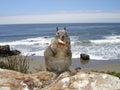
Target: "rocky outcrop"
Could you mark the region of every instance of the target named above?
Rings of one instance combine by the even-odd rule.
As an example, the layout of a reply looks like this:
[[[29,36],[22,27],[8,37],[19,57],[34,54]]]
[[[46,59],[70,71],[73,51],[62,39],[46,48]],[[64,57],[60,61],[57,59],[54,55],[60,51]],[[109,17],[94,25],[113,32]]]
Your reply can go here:
[[[10,46],[8,45],[3,45],[5,46],[0,46],[0,57],[4,57],[8,56],[17,55],[21,53],[20,51],[16,50],[10,50]]]
[[[78,73],[72,76],[68,76],[64,77],[59,80],[54,84],[47,88],[49,90],[116,90],[120,89],[120,79],[119,79],[116,77],[111,76],[106,74],[101,73],[89,72],[78,72]]]
[[[53,74],[55,73],[45,71],[33,74],[24,74],[14,71],[10,70],[0,69],[0,90],[34,90],[32,89],[37,90],[39,90],[44,87],[50,84],[52,81],[53,80],[56,78],[56,74]]]
[[[72,75],[70,73],[66,72],[59,74],[61,75],[56,75],[56,74],[52,72],[44,71],[38,73],[30,74],[23,74],[18,72],[2,69],[0,69],[0,90],[116,90],[120,89],[120,79],[114,76],[108,75],[108,74],[92,72],[77,72],[76,74]]]

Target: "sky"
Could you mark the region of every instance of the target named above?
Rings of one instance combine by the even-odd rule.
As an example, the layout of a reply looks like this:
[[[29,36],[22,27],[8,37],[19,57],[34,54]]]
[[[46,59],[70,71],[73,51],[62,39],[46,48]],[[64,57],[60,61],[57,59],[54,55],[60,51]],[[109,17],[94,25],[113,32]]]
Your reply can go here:
[[[36,23],[90,23],[101,22],[105,23],[110,22],[120,22],[120,0],[0,0],[0,24],[17,24]]]

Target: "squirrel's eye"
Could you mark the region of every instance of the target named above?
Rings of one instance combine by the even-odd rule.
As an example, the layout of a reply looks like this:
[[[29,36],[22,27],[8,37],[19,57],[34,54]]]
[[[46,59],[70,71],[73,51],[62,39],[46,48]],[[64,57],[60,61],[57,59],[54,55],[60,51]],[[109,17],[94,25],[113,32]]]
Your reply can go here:
[[[59,36],[59,33],[57,31],[56,35]]]

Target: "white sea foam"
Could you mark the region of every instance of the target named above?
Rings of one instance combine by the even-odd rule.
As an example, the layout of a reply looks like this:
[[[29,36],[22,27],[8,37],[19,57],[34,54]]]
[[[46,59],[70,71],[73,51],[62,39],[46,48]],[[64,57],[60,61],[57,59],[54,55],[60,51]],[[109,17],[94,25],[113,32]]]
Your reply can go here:
[[[107,36],[104,38],[109,39],[120,39],[120,35],[114,35],[110,36]]]
[[[88,40],[84,41],[75,41],[72,45],[73,56],[75,59],[75,57],[79,58],[80,57],[80,53],[85,53],[89,54],[91,59],[102,60],[117,59],[119,59],[120,57],[120,40],[119,38],[120,36],[108,36],[104,39],[94,40],[89,40],[89,43]]]
[[[104,39],[102,40],[91,40],[91,43],[97,44],[101,44],[110,43],[111,44],[120,43],[120,39]]]
[[[52,38],[49,38],[39,37],[37,38],[33,38],[21,40],[9,42],[1,42],[0,45],[4,45],[8,44],[11,45],[31,45],[40,44],[41,45],[50,44]]]
[[[120,43],[120,36],[118,35],[114,36],[106,36],[105,39],[95,40],[90,40],[91,43],[98,44],[103,44],[107,43],[114,44]]]
[[[78,37],[74,36],[75,37],[71,37],[71,43],[72,57],[75,58],[80,58],[80,54],[82,53],[86,53],[89,54],[91,59],[101,60],[102,58],[102,60],[115,59],[119,59],[120,57],[120,40],[119,38],[120,36],[111,36],[104,38],[106,39],[98,40],[89,40],[89,42],[87,41],[78,41]],[[6,45],[6,44],[10,45],[11,49],[16,49],[21,51],[22,53],[22,55],[27,55],[32,56],[30,55],[38,56],[42,56],[44,55],[44,51],[51,42],[51,40],[54,38],[48,37],[38,37],[36,38],[30,38],[16,41],[8,42],[0,42],[0,45]]]
[[[10,45],[11,49],[16,49],[21,51],[22,53],[22,55],[30,55],[43,56],[44,49],[51,43],[52,38],[49,38],[40,37],[36,38],[32,38],[21,40],[9,42],[1,42],[0,45]]]
[[[99,60],[110,60],[107,58],[103,58],[102,56],[90,55],[90,59]]]
[[[92,47],[88,47],[80,46],[79,49],[78,47],[76,51],[73,51],[74,49],[73,50],[74,46],[72,46],[72,50],[73,48],[72,53],[72,58],[80,58],[80,54],[83,53],[85,53],[89,55],[90,57],[90,59],[99,60],[109,60],[109,55],[105,55],[107,56],[105,57],[104,58],[106,51],[102,53],[100,53],[101,49],[95,50],[96,48],[95,46],[95,49],[91,48]],[[82,49],[83,48],[85,49]]]

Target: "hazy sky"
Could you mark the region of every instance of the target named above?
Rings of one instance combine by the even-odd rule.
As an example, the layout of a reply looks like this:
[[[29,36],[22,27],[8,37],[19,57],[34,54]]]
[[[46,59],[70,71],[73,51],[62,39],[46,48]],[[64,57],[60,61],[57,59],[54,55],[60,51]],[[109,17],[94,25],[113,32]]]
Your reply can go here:
[[[120,0],[0,0],[0,24],[4,24],[23,23],[71,23],[88,22],[120,22]]]

